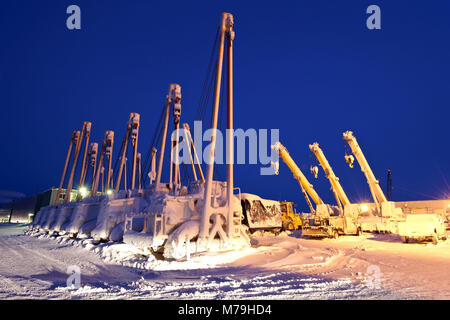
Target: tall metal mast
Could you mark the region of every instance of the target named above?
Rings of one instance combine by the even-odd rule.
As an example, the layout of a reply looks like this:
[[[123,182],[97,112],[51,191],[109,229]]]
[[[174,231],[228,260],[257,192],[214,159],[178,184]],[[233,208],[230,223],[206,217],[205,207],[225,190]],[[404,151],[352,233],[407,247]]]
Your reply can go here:
[[[210,220],[210,216],[212,212],[212,206],[211,201],[213,176],[215,155],[218,115],[218,111],[220,99],[221,80],[222,76],[224,50],[225,42],[225,37],[227,37],[227,43],[228,59],[227,63],[228,71],[228,77],[232,76],[232,42],[235,36],[233,29],[234,22],[233,17],[230,13],[222,13],[220,29],[220,38],[218,54],[217,69],[215,83],[211,124],[210,157],[209,155],[206,177],[206,182],[204,192],[204,208],[201,216],[200,233],[199,235],[200,241],[208,237],[209,233]],[[227,236],[231,236],[233,217],[233,203],[232,199],[233,195],[233,178],[232,163],[227,163],[227,202],[228,206],[227,219]],[[233,95],[232,80],[228,79],[227,102],[228,111],[227,114],[227,129],[232,132],[232,126],[233,106],[232,101]],[[227,139],[227,162],[231,158],[232,154],[233,143],[232,139]]]
[[[112,163],[112,158],[114,139],[114,132],[112,131],[108,131],[107,136],[107,141],[108,143],[105,150],[105,154],[108,165],[107,177],[106,179],[105,188],[105,192],[109,190],[111,185],[112,185],[111,181],[112,175],[112,171],[111,167]]]
[[[181,105],[179,102],[174,104],[173,109],[173,118],[175,131],[175,139],[172,143],[171,152],[171,160],[170,158],[171,168],[170,175],[171,179],[170,183],[170,187],[175,193],[179,186],[180,181],[180,176],[178,158],[179,136],[179,129],[181,113]],[[173,171],[173,176],[172,174]]]
[[[96,170],[96,164],[98,152],[98,143],[92,142],[94,143],[90,143],[90,146],[88,154],[89,156],[89,165],[92,169],[91,188],[92,189],[93,189],[95,180]],[[86,168],[84,180],[86,178],[87,170]]]
[[[88,153],[90,136],[91,130],[91,126],[92,126],[91,122],[87,122],[86,125],[86,129],[85,144],[83,157],[82,161],[82,165],[79,183],[79,188],[83,186],[85,182],[86,173],[88,169],[87,164],[87,157]]]
[[[393,188],[392,181],[391,170],[389,167],[387,175],[387,197],[389,201],[392,201],[392,192]]]
[[[140,124],[140,115],[137,113],[134,113],[130,114],[130,120],[132,129],[131,130],[131,143],[133,147],[132,169],[131,184],[131,190],[135,189],[136,173],[136,172],[138,149],[139,128]]]
[[[123,171],[126,166],[126,158],[127,150],[129,139],[131,139],[131,143],[133,147],[132,172],[131,189],[134,189],[135,183],[136,168],[137,158],[137,148],[139,128],[140,115],[137,113],[130,113],[125,136],[123,141],[122,148],[122,152],[120,156],[120,164],[115,188],[115,192],[119,191],[122,178]],[[131,133],[131,138],[129,137]]]
[[[107,179],[108,181],[110,177],[111,165],[111,159],[112,149],[114,137],[114,131],[108,130],[105,132],[105,136],[103,141],[102,148],[99,159],[97,168],[95,171],[95,180],[91,190],[91,196],[93,196],[97,195],[98,186],[100,175],[102,171],[103,162],[105,155],[106,154],[108,161],[108,170]],[[107,180],[106,185],[107,183],[106,189],[108,189],[109,185]]]
[[[177,84],[169,84],[169,91],[166,97],[165,108],[165,116],[162,131],[160,147],[160,155],[158,159],[158,164],[156,176],[156,190],[159,190],[160,186],[162,170],[163,163],[167,136],[168,127],[170,112],[170,107],[173,102],[174,106],[174,110],[177,109],[181,110],[181,86]],[[168,182],[171,183],[171,181]]]
[[[78,139],[80,132],[74,130],[72,133],[67,153],[64,167],[60,182],[55,201],[54,205],[58,206],[59,202],[59,198],[61,194],[64,181],[70,157],[73,146],[73,144],[75,144],[77,139]]]
[[[77,139],[74,156],[72,167],[67,187],[65,196],[64,201],[66,203],[70,202],[72,188],[73,186],[73,181],[77,163],[81,146],[83,142],[83,137],[88,125],[89,125],[89,130],[90,128],[91,123],[85,121],[83,124],[80,136]]]

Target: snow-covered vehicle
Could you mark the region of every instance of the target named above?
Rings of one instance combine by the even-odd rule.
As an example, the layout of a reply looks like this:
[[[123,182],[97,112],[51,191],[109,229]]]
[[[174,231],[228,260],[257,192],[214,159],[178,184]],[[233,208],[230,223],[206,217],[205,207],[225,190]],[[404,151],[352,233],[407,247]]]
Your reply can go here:
[[[95,242],[106,241],[110,240],[114,241],[118,241],[122,240],[124,229],[124,222],[127,215],[133,215],[134,213],[141,212],[148,204],[143,197],[136,196],[132,197],[119,199],[112,199],[102,203],[99,208],[95,227],[90,234]]]
[[[179,259],[191,253],[202,251],[197,242],[200,233],[201,213],[204,205],[203,196],[203,184],[192,183],[188,194],[177,196],[164,192],[156,192],[152,195],[149,206],[139,213],[134,213],[126,218],[125,223],[123,241],[141,249],[144,253],[153,252],[160,252],[167,258]],[[224,217],[226,213],[226,182],[214,181],[213,194],[212,200],[214,211],[210,218],[211,224],[210,232],[218,236],[207,244],[208,249],[218,249],[223,250],[228,245],[230,250],[235,245],[240,246],[249,242],[245,226],[238,224],[236,228],[235,239],[227,244],[221,240],[226,236],[223,232],[226,228],[226,223]],[[233,205],[236,217],[242,221],[242,209],[239,195],[235,195]],[[140,223],[143,221],[140,231],[136,223]]]
[[[102,201],[106,201],[106,197],[97,197],[93,198],[87,198],[77,204],[72,213],[69,223],[65,226],[64,231],[73,237],[80,236],[89,236],[92,229],[95,227],[100,205]]]
[[[250,231],[261,230],[279,230],[283,227],[282,222],[282,216],[281,205],[279,201],[263,199],[253,194],[243,193],[241,196],[241,203],[244,217],[242,223],[249,227]]]
[[[73,211],[76,206],[72,204],[73,205],[67,205],[61,208],[58,213],[55,217],[54,219],[54,223],[50,226],[49,230],[50,232],[59,233],[64,233],[63,228],[69,222],[72,215]]]
[[[421,241],[428,240],[432,240],[433,244],[437,244],[439,239],[447,239],[446,228],[444,221],[440,216],[433,214],[411,214],[407,215],[405,221],[403,221],[398,223],[398,233],[401,237],[403,243],[407,243],[411,239],[415,239]]]
[[[327,237],[332,238],[337,238],[341,235],[362,235],[362,230],[358,222],[358,218],[347,212],[341,213],[336,206],[332,206],[323,204],[317,206],[317,211],[313,214],[302,214],[302,236],[317,238],[323,238]]]

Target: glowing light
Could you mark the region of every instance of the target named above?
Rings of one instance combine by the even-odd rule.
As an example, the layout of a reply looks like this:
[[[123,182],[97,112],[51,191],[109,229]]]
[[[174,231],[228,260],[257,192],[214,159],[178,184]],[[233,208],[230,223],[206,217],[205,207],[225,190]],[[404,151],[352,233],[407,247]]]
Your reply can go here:
[[[114,192],[110,189],[108,189],[106,192],[107,195],[110,195]]]
[[[81,187],[79,190],[79,192],[82,198],[84,198],[88,195],[88,191],[86,187]]]
[[[362,204],[360,208],[361,210],[361,212],[367,212],[369,209],[368,205],[364,204]]]

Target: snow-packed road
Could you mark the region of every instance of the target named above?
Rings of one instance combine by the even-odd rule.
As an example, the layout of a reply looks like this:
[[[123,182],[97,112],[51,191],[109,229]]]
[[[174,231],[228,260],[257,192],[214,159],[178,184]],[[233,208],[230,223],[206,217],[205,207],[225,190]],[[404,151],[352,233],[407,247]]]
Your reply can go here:
[[[252,247],[243,251],[192,257],[190,261],[170,262],[140,256],[133,248],[124,244],[105,244],[94,246],[87,240],[72,240],[64,237],[52,238],[45,235],[31,236],[23,234],[24,227],[5,225],[0,225],[0,299],[190,299],[395,299],[444,298],[449,296],[450,285],[431,272],[422,276],[420,270],[430,271],[435,262],[441,264],[435,270],[442,272],[450,267],[450,257],[443,257],[441,252],[449,252],[449,246],[445,243],[435,248],[427,245],[415,244],[402,251],[401,244],[380,239],[372,240],[373,236],[343,238],[338,240],[314,240],[298,239],[294,235],[277,237],[265,235],[254,237]],[[67,270],[72,265],[80,269],[81,288],[67,288]],[[426,250],[417,256],[409,254],[422,248]],[[426,251],[439,252],[436,257],[430,258]],[[445,284],[438,289],[438,283]]]

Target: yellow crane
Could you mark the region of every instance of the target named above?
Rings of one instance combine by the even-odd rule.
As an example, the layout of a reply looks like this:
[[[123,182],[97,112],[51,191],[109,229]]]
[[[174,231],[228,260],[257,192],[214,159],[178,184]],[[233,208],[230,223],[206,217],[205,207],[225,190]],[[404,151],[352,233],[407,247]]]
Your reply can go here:
[[[395,208],[394,202],[388,201],[381,188],[379,184],[379,180],[377,180],[360,147],[352,131],[347,131],[343,133],[343,137],[350,147],[353,154],[356,158],[367,180],[371,194],[376,206],[378,213],[384,218],[390,218],[403,219],[404,215],[401,208]],[[346,155],[345,157],[347,162],[352,168],[353,166],[354,159],[352,155]]]
[[[331,216],[339,215],[339,211],[337,207],[326,204],[323,201],[314,189],[313,185],[310,183],[292,158],[286,148],[279,142],[277,142],[271,147],[276,151],[290,169],[294,177],[298,182],[313,216],[311,217],[305,213],[301,219],[302,235],[317,237],[333,237],[337,238],[341,233],[347,233],[343,226],[344,224],[341,219],[337,219]],[[309,198],[310,196],[317,208],[314,208]],[[285,217],[289,217],[289,215],[284,215]]]
[[[352,204],[344,191],[342,186],[339,181],[339,178],[335,175],[333,170],[318,143],[316,142],[308,146],[313,153],[314,153],[325,173],[326,178],[328,179],[331,185],[333,193],[336,199],[336,201],[340,209],[340,217],[330,217],[328,222],[329,226],[335,224],[338,234],[354,234],[359,235],[363,232],[358,223],[359,213],[359,204]]]
[[[350,202],[339,181],[339,178],[334,174],[333,170],[325,156],[322,150],[317,142],[316,142],[311,145],[309,145],[309,149],[314,153],[325,173],[325,175],[330,182],[334,194],[339,207],[341,208],[346,206],[350,204]]]
[[[361,226],[364,231],[379,232],[387,232],[398,233],[398,225],[399,221],[404,221],[406,217],[401,208],[396,208],[394,201],[388,201],[379,184],[379,180],[377,180],[352,131],[347,131],[343,133],[343,137],[350,147],[353,155],[345,154],[345,159],[351,168],[353,167],[354,157],[355,156],[367,180],[371,194],[375,204],[376,214],[375,216],[364,218],[361,222]]]
[[[279,155],[290,169],[294,177],[298,182],[305,198],[311,211],[311,213],[315,213],[319,206],[324,205],[324,203],[320,197],[314,189],[313,185],[310,183],[292,158],[287,150],[280,142],[276,142],[272,147],[273,150],[277,151]],[[310,196],[316,206],[315,210],[309,198]],[[275,173],[278,174],[278,171]]]
[[[311,210],[312,216],[304,214],[302,220],[302,235],[314,237],[331,237],[336,238],[343,234],[348,235],[360,235],[362,231],[357,222],[358,212],[356,211],[357,207],[352,205],[349,200],[322,151],[317,143],[309,147],[316,154],[327,176],[332,184],[332,188],[337,200],[339,207],[329,205],[324,203],[312,186],[291,157],[285,147],[279,141],[271,147],[277,151],[280,156],[289,168],[298,182]],[[308,194],[316,205],[315,211],[310,201]]]
[[[364,230],[382,232],[390,232],[399,234],[405,243],[414,238],[419,240],[432,239],[433,243],[437,244],[439,238],[446,239],[445,226],[443,219],[433,214],[422,213],[424,214],[405,215],[401,208],[396,208],[394,202],[387,199],[382,190],[362,151],[352,131],[347,131],[343,133],[344,140],[348,143],[361,168],[365,176],[375,203],[378,215],[371,221],[366,222],[362,220],[361,225]],[[351,168],[354,160],[352,155],[346,155],[345,157]]]

